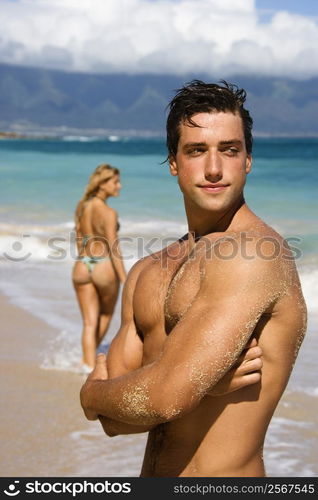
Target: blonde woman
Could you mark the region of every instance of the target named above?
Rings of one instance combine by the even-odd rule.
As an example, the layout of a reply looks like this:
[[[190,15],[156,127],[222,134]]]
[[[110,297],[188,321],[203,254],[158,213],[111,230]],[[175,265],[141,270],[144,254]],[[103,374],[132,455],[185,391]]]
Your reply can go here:
[[[121,188],[119,170],[107,164],[102,164],[97,167],[91,176],[83,197],[78,203],[75,214],[75,222],[77,238],[78,258],[74,265],[72,279],[83,320],[83,330],[82,335],[83,371],[88,372],[95,366],[96,350],[107,332],[117,300],[120,284],[125,281],[126,274],[118,242],[117,232],[119,228],[117,213],[114,209],[107,205],[108,198],[118,196]]]

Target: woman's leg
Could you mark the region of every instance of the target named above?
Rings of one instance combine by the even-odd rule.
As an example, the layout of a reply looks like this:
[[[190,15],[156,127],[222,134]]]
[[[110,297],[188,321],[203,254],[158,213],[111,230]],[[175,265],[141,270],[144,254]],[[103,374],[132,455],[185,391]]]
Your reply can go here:
[[[96,345],[98,347],[106,334],[114,311],[118,296],[119,288],[119,281],[114,271],[111,261],[108,260],[98,263],[95,267],[92,273],[92,280],[95,286],[98,291],[100,307],[99,318],[99,326],[96,332]]]
[[[91,367],[94,367],[95,363],[97,344],[96,339],[99,328],[99,321],[100,307],[99,296],[94,284],[90,281],[85,281],[84,273],[87,279],[90,280],[88,273],[84,267],[84,263],[77,263],[73,275],[73,282],[83,321],[82,342],[83,363],[84,363]]]
[[[99,321],[99,312],[100,308],[98,295],[93,283],[88,283],[86,284],[74,284],[83,320],[82,342],[83,362],[84,363],[91,367],[95,367],[96,349],[97,349],[96,336],[98,331]]]
[[[96,342],[98,347],[107,333],[113,314],[116,304],[118,296],[119,286],[115,285],[111,291],[109,290],[103,292],[103,290],[99,292],[100,294],[100,308],[99,327],[97,333],[97,337]]]

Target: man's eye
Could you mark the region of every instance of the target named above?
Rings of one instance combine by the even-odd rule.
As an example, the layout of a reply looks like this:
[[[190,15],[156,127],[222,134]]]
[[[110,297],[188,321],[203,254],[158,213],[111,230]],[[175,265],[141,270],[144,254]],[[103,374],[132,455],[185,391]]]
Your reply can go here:
[[[192,148],[194,149],[188,150],[188,154],[191,155],[196,155],[202,153],[204,150],[201,148]]]
[[[226,149],[225,152],[233,156],[237,154],[239,153],[237,152],[239,152],[237,148],[233,147],[230,147]]]

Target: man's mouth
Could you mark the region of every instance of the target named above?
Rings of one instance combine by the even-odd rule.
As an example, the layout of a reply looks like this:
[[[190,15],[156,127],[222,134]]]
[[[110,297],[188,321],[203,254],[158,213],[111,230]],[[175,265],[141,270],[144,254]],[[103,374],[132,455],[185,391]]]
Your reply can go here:
[[[206,183],[208,184],[199,185],[200,188],[205,191],[211,193],[216,193],[224,191],[229,185],[228,184],[220,183]]]

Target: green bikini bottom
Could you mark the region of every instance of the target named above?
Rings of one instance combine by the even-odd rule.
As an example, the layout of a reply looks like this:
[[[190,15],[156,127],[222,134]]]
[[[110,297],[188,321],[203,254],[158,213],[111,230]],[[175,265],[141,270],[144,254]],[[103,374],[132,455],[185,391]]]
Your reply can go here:
[[[79,260],[85,264],[90,274],[93,270],[96,264],[102,261],[104,261],[110,259],[110,257],[109,256],[105,257],[96,257],[82,256],[84,257],[79,257]]]

